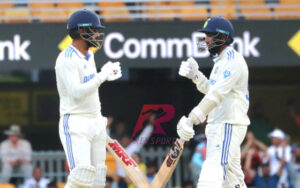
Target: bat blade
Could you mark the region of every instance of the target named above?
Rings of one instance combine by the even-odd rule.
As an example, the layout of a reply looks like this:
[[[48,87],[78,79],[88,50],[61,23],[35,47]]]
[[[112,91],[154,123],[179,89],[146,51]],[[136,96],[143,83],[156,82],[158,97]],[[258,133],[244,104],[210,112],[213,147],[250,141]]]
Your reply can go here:
[[[154,179],[151,185],[154,188],[162,188],[166,185],[170,178],[182,154],[184,147],[184,141],[180,139],[176,139],[175,143],[173,145],[167,155],[164,161]]]
[[[135,185],[139,188],[151,188],[151,186],[145,175],[141,170],[134,160],[126,153],[125,149],[121,146],[117,140],[111,139],[108,135],[107,137],[107,142],[106,146],[108,150],[112,153],[114,157],[122,167],[125,171],[128,176]]]

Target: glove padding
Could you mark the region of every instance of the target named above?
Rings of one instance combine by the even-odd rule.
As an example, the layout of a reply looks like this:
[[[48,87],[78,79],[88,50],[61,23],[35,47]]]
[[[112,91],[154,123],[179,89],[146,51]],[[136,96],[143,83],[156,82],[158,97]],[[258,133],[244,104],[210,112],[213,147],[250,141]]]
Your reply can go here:
[[[120,62],[117,62],[113,63],[110,61],[106,63],[101,69],[101,74],[105,75],[104,76],[104,79],[110,81],[116,80],[117,79],[121,77],[122,75],[121,71]]]
[[[201,72],[197,69],[199,69],[198,63],[191,57],[186,61],[182,61],[181,66],[180,64],[179,75],[193,80],[193,78],[194,80],[199,73],[197,72]]]
[[[185,116],[183,116],[179,121],[177,125],[177,132],[180,138],[184,140],[184,141],[188,141],[192,138],[194,137],[195,131],[193,129],[193,124],[191,120]]]

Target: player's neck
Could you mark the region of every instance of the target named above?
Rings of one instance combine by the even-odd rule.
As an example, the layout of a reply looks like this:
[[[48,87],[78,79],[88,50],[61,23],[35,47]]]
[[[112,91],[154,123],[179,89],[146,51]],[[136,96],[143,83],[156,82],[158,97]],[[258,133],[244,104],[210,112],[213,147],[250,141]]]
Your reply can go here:
[[[219,51],[218,54],[219,56],[222,52],[228,45],[224,45],[222,46],[221,46]]]
[[[79,52],[85,56],[89,55],[88,54],[88,48],[85,41],[81,40],[73,40],[72,44]]]

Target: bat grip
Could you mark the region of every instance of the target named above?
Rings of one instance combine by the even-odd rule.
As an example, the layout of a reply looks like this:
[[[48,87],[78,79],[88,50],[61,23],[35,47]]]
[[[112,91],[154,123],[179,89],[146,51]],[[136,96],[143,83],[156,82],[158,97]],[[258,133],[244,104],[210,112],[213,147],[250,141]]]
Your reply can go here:
[[[179,138],[178,141],[182,146],[185,142],[183,139]]]

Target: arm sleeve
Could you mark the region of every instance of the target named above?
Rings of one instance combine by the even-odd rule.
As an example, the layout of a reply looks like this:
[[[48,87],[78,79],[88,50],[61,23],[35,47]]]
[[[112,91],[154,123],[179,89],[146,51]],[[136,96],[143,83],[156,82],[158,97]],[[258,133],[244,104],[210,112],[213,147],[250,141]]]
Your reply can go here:
[[[31,162],[32,158],[32,149],[31,145],[28,141],[24,141],[24,149],[23,147],[24,154],[23,159],[28,162]]]
[[[10,159],[10,156],[9,158],[7,151],[8,153],[8,148],[6,144],[5,143],[7,142],[3,142],[3,144],[2,142],[0,148],[0,152],[2,159],[3,163],[9,163]]]
[[[199,71],[196,76],[192,81],[195,83],[198,90],[199,91],[204,94],[208,94],[207,93],[209,89],[209,82],[208,80],[203,73]]]
[[[77,69],[77,65],[73,61],[69,60],[64,61],[66,62],[61,62],[56,68],[55,67],[57,76],[60,78],[67,90],[69,95],[73,96],[73,97],[78,99],[84,97],[93,92],[99,87],[101,83],[105,81],[102,77],[100,73],[96,73],[95,77],[85,83],[80,83],[80,77]]]
[[[241,73],[239,66],[236,62],[225,62],[223,63],[227,63],[224,67],[222,71],[219,72],[219,75],[217,75],[215,84],[209,87],[207,93],[201,101],[192,111],[189,116],[192,120],[194,124],[197,124],[204,121],[206,116],[216,107],[220,104],[224,96],[225,95],[230,92],[240,77]]]
[[[136,140],[131,143],[131,144],[126,147],[126,152],[130,155],[131,155],[135,152],[139,152],[140,150],[148,140],[151,135],[151,134],[153,130],[153,126],[151,125],[146,126],[145,128]]]

